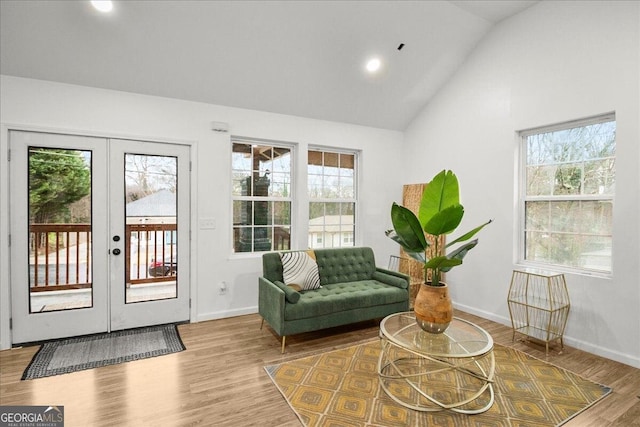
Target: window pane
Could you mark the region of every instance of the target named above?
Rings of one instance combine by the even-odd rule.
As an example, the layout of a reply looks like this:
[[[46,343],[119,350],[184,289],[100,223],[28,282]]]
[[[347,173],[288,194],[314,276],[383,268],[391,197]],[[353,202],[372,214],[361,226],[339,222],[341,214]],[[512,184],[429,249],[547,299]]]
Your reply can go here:
[[[308,191],[309,197],[313,198],[317,198],[321,197],[322,193],[322,183],[323,179],[321,175],[308,174]]]
[[[549,215],[550,203],[546,201],[542,202],[526,202],[525,207],[525,231],[547,231],[550,229],[549,220]]]
[[[587,236],[583,240],[583,245],[580,259],[579,266],[593,270],[606,271],[611,271],[611,259],[612,237]]]
[[[125,303],[135,303],[145,301],[177,297],[177,284],[180,279],[177,267],[177,177],[178,162],[176,157],[168,156],[156,156],[126,153],[124,157],[125,163],[125,202],[126,222],[129,235],[129,243],[125,249],[126,258],[129,262],[127,270],[125,293]],[[140,287],[144,284],[148,285],[153,282],[162,282],[164,289],[162,293],[140,293]],[[133,240],[133,235],[139,238]]]
[[[605,236],[611,236],[612,224],[612,211],[613,205],[611,201],[589,201],[585,202],[582,202],[583,207],[582,212],[582,233]]]
[[[322,197],[327,198],[337,198],[339,195],[339,179],[337,175],[335,176],[324,176],[323,186]]]
[[[234,227],[234,252],[252,252],[252,248],[253,232],[252,228],[248,227]]]
[[[522,140],[526,146],[524,210],[524,260],[577,268],[610,272],[611,268],[612,204],[615,186],[615,139],[616,125],[614,119],[600,123],[601,118],[595,118],[581,126],[569,125],[566,129],[544,130],[527,136]]]
[[[340,154],[340,165],[341,169],[345,170],[349,170],[353,171],[355,166],[355,156],[352,154]]]
[[[312,150],[308,151],[308,164],[310,167],[315,166],[322,166],[323,162],[323,153],[319,151],[315,151]]]
[[[336,153],[325,152],[324,154],[324,158],[325,174],[330,173],[337,174],[337,169],[339,165],[339,155]]]
[[[527,195],[550,195],[554,184],[556,166],[541,166],[531,166],[527,167]]]
[[[271,250],[271,227],[256,227],[254,230],[254,252],[267,251]]]
[[[611,195],[614,193],[615,174],[615,163],[613,158],[609,158],[585,162],[584,194]]]
[[[582,218],[580,201],[566,201],[562,202],[554,202],[550,204],[551,213],[550,216],[550,230],[556,232],[571,232],[576,233],[580,232]]]
[[[93,265],[92,236],[92,151],[35,147],[29,146],[28,151],[28,218],[21,218],[28,222],[29,256],[25,266],[15,266],[29,270],[29,312],[33,313],[93,307],[92,270]],[[58,295],[64,295],[61,302],[51,304],[44,295],[48,295],[47,289]]]
[[[340,215],[341,211],[340,209],[341,205],[341,203],[325,203],[325,216],[336,216]]]
[[[547,262],[548,260],[549,234],[535,231],[527,231],[525,234],[525,259],[538,262]]]
[[[342,203],[341,206],[341,214],[344,215],[349,216],[348,221],[351,225],[355,222],[353,220],[355,208],[355,203]]]
[[[580,237],[573,235],[554,233],[548,234],[548,241],[551,243],[548,247],[548,262],[552,264],[571,266],[579,266],[578,262],[580,255]]]
[[[271,179],[268,196],[290,197],[290,185],[289,181],[290,175],[282,173],[271,173]]]
[[[353,178],[347,177],[341,177],[340,182],[339,189],[340,187],[340,192],[339,196],[342,198],[354,198],[355,194],[354,189],[354,182]]]
[[[272,172],[279,172],[283,173],[290,174],[291,170],[291,150],[287,148],[279,147],[273,147],[273,153]]]
[[[268,196],[269,192],[270,180],[268,175],[262,175],[257,178],[254,172],[254,178],[252,184],[253,192],[248,194],[254,196]]]
[[[233,206],[233,211],[234,225],[250,225],[253,215],[252,206],[252,202],[248,201],[234,201]]]
[[[291,202],[273,202],[274,210],[273,223],[276,225],[291,225]]]
[[[234,143],[232,151],[232,169],[237,170],[248,171],[252,170],[251,145],[247,144],[242,144]]]
[[[580,194],[582,185],[582,169],[574,164],[564,164],[557,167],[555,172],[554,195]]]
[[[268,224],[268,222],[270,215],[270,202],[264,201],[257,201],[253,202],[254,208],[254,225],[264,225]]]
[[[251,190],[250,187],[250,172],[246,172],[234,171],[233,173],[232,190],[232,194],[240,196],[241,195],[248,195]]]
[[[273,227],[273,249],[278,251],[283,250],[291,250],[290,241],[290,227]]]
[[[324,203],[316,202],[311,202],[309,205],[309,219],[312,220],[319,218],[324,216]]]

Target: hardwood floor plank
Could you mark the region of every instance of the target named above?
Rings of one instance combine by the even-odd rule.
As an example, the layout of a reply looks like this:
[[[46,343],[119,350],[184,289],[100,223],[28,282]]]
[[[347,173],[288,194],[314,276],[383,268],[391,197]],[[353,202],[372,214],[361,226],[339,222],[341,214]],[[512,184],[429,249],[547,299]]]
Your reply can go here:
[[[287,337],[286,354],[280,354],[280,340],[267,325],[260,329],[261,319],[257,314],[180,326],[179,331],[187,350],[180,353],[36,380],[20,381],[22,373],[37,350],[36,346],[0,351],[0,405],[64,405],[66,426],[137,426],[141,425],[184,426],[300,426],[298,418],[275,387],[264,370],[264,366],[353,345],[378,338],[378,322],[374,321]],[[561,353],[554,347],[547,358],[544,347],[518,338],[513,343],[511,328],[466,313],[456,312],[457,316],[470,320],[487,330],[497,343],[514,348],[574,372],[599,383],[613,387],[613,394],[567,423],[568,427],[608,427],[637,426],[640,418],[640,370],[575,349],[567,347]]]

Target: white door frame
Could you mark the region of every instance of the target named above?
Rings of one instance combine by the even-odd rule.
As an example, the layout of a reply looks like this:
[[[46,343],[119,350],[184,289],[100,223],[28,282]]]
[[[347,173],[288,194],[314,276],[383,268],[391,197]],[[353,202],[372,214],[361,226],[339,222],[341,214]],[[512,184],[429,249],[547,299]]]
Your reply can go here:
[[[130,139],[160,143],[165,143],[190,146],[190,176],[197,176],[197,163],[193,164],[192,159],[197,157],[197,141],[170,139],[156,136],[146,137],[139,135],[119,134],[83,129],[73,129],[25,124],[0,123],[0,212],[4,215],[0,215],[0,350],[10,348],[15,341],[12,336],[11,323],[10,250],[10,208],[9,161],[10,157],[9,148],[9,131],[40,132],[73,136],[81,136],[107,138]],[[196,321],[197,317],[197,275],[190,274],[189,291],[191,300],[189,314],[189,321]],[[191,180],[190,190],[190,200],[189,229],[192,230],[197,218],[197,191],[195,181]],[[188,267],[191,273],[196,271],[197,257],[191,255]],[[197,236],[190,238],[188,246],[189,253],[196,246]]]

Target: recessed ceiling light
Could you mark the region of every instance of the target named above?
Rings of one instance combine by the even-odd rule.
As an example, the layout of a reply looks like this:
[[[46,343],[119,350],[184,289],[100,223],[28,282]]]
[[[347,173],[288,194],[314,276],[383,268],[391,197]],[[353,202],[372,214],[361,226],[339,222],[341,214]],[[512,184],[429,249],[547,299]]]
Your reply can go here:
[[[111,12],[113,8],[113,2],[110,0],[92,0],[91,3],[94,8],[99,11],[105,13]]]
[[[372,58],[367,62],[366,67],[367,71],[371,73],[375,73],[376,72],[380,69],[382,64],[380,59],[378,58]]]

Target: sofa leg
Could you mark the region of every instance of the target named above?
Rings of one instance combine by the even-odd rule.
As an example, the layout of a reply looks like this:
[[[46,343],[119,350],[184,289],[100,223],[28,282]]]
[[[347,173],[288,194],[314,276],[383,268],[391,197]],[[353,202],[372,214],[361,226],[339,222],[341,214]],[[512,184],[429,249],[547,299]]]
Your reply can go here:
[[[262,330],[264,323],[264,318],[262,318],[260,329],[261,330]]]
[[[284,354],[285,350],[285,342],[286,336],[282,336],[282,342],[281,353]]]

